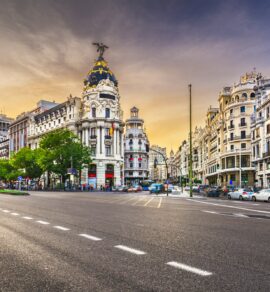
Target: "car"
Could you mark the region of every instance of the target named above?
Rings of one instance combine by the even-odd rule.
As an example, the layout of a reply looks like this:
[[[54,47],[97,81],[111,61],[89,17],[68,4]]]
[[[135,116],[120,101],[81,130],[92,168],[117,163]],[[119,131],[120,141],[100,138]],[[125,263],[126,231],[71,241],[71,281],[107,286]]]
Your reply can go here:
[[[118,185],[120,186],[116,186],[112,188],[113,191],[122,192],[127,192],[128,191],[128,187],[125,185]]]
[[[259,193],[254,193],[252,196],[252,200],[255,201],[266,201],[270,202],[270,189],[264,189],[258,192]]]
[[[163,184],[155,183],[153,183],[149,188],[149,192],[150,194],[154,193],[156,194],[165,192],[165,189]]]
[[[245,200],[251,200],[254,193],[252,189],[250,188],[238,188],[240,189],[236,189],[233,191],[228,193],[228,196],[227,196],[230,201],[230,199]]]
[[[220,196],[221,188],[219,187],[210,187],[212,188],[208,188],[206,191],[207,198],[208,197],[218,197]]]
[[[181,187],[177,186],[173,186],[172,190],[172,194],[177,195],[178,195],[182,194],[182,190]]]
[[[142,191],[142,187],[139,185],[134,185],[128,188],[128,192],[138,192]]]

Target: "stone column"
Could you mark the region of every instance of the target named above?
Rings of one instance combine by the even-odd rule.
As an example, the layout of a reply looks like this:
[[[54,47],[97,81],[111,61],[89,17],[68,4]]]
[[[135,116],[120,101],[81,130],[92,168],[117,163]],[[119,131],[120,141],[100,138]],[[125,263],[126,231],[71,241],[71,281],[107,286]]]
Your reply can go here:
[[[102,161],[97,161],[96,165],[97,169],[96,171],[97,179],[97,188],[99,189],[102,184],[103,188],[105,185],[105,170],[106,166],[104,162]]]
[[[85,145],[88,146],[89,146],[89,128],[85,128]]]
[[[116,145],[117,140],[117,136],[116,129],[113,133],[113,153],[112,153],[114,157],[117,155],[117,151],[116,147],[117,143]]]
[[[86,129],[82,128],[82,142],[85,146],[85,130]]]
[[[117,185],[121,185],[121,174],[120,167],[120,163],[116,163],[114,166],[114,170],[115,184]]]

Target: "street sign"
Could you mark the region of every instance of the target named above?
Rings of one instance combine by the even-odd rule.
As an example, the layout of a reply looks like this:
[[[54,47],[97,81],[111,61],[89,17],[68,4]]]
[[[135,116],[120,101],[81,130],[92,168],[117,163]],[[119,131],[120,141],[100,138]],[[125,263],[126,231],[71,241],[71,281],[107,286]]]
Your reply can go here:
[[[233,185],[233,181],[231,179],[230,181],[230,185]]]
[[[18,176],[18,181],[22,181],[22,176]]]

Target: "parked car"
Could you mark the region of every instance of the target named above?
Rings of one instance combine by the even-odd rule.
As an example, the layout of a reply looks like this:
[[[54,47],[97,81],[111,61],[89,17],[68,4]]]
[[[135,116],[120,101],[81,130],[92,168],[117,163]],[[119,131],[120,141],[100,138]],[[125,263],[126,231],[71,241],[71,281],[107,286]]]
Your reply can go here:
[[[128,188],[128,192],[138,192],[142,191],[142,187],[139,185],[136,185],[132,186]]]
[[[228,193],[228,199],[246,200],[251,200],[254,193],[252,189],[250,188],[238,188],[240,189],[236,189],[233,191]]]
[[[264,189],[262,190],[257,193],[255,192],[252,196],[252,200],[255,201],[266,201],[270,202],[270,189]]]
[[[165,192],[165,189],[163,184],[153,183],[155,184],[151,184],[151,186],[149,188],[149,192],[150,194],[154,193],[156,194]]]
[[[228,186],[224,186],[222,189],[223,195],[226,196],[227,196],[229,192],[233,192],[235,190],[235,186],[229,185]]]
[[[112,188],[113,191],[122,192],[127,192],[128,191],[128,187],[125,185],[119,185],[121,186],[116,186]]]

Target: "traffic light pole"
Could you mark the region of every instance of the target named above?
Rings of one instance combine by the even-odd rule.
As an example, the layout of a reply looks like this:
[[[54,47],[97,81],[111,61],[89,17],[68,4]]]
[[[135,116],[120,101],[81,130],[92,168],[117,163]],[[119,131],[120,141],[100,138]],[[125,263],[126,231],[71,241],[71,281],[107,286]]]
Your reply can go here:
[[[190,136],[190,149],[189,157],[190,155],[189,164],[189,179],[190,193],[190,197],[194,196],[193,195],[192,190],[193,192],[192,172],[193,174],[192,167],[193,162],[192,151],[192,99],[191,90],[192,86],[193,85],[189,84],[189,92],[190,110],[190,118],[189,122],[190,130],[189,136]]]

